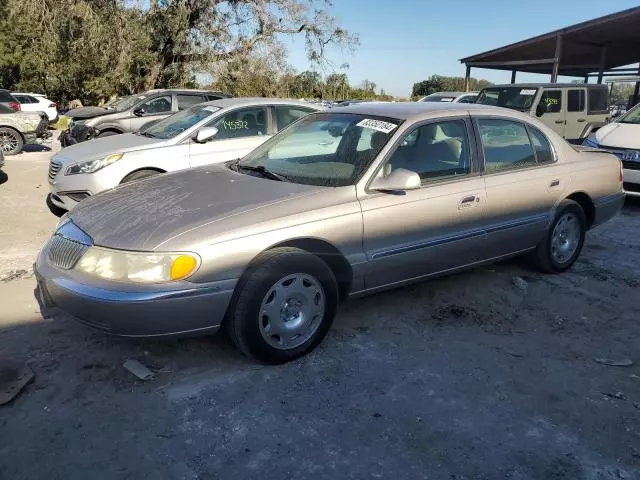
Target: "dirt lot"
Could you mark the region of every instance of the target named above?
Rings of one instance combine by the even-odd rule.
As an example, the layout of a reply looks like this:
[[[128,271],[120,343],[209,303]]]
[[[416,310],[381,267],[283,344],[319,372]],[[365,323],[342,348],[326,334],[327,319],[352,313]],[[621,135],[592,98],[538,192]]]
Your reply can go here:
[[[0,276],[18,268],[27,270],[0,282],[0,353],[29,363],[37,377],[12,404],[0,408],[0,478],[8,480],[65,479],[340,479],[344,478],[570,480],[640,479],[640,336],[638,309],[640,278],[640,202],[630,202],[615,220],[589,234],[582,257],[569,274],[547,277],[510,262],[344,304],[332,330],[320,349],[298,362],[278,367],[259,366],[237,355],[221,337],[166,342],[117,339],[92,331],[60,314],[43,321],[33,296],[35,282],[28,270],[37,250],[57,223],[44,204],[48,151],[8,158],[5,169],[8,179],[0,188]],[[129,358],[139,359],[157,372],[153,381],[140,382],[121,366]],[[597,363],[595,358],[633,359],[633,366],[619,367]]]

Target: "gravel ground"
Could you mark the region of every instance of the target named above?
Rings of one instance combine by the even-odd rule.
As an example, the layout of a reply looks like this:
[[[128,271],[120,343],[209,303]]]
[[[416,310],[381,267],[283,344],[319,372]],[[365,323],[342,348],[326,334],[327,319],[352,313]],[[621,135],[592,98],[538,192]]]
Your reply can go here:
[[[570,273],[551,277],[535,273],[513,261],[343,304],[329,337],[314,353],[292,364],[276,367],[257,366],[231,350],[222,336],[168,342],[120,340],[92,331],[59,313],[43,321],[33,296],[35,285],[29,269],[37,250],[57,223],[44,204],[48,151],[8,158],[5,169],[8,179],[0,188],[0,278],[0,353],[29,363],[37,377],[11,404],[0,408],[0,479],[16,479],[226,479],[230,478],[291,479],[448,479],[579,480],[640,479],[640,336],[636,295],[640,284],[640,202],[628,202],[620,216],[589,234],[582,256]],[[140,382],[121,366],[130,358],[139,360],[156,372],[154,380]],[[596,362],[595,358],[630,359],[634,364],[623,368]]]

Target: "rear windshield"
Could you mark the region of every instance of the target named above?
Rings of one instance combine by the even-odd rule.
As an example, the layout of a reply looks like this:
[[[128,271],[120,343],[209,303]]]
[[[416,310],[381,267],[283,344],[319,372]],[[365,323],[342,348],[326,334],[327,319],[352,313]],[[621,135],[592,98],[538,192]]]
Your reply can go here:
[[[0,90],[0,102],[14,102],[15,100],[13,96],[7,91],[4,91]]]
[[[534,87],[495,87],[483,89],[478,96],[476,103],[509,108],[520,111],[529,111],[538,92],[538,88]]]

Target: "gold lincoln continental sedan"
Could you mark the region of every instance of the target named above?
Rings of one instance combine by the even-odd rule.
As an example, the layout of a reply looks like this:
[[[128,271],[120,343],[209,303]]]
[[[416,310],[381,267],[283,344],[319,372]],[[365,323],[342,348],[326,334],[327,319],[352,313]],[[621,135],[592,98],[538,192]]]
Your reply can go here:
[[[40,252],[35,265],[39,298],[45,306],[58,308],[90,326],[121,336],[154,336],[208,334],[223,328],[239,350],[262,362],[283,363],[310,352],[323,340],[332,323],[340,300],[376,292],[524,253],[544,272],[555,273],[569,269],[581,252],[586,231],[615,216],[624,202],[621,162],[614,156],[596,149],[572,146],[536,119],[511,110],[472,104],[406,103],[364,103],[309,115],[301,119],[241,159],[157,176],[127,184],[83,201],[62,219],[53,236]]]

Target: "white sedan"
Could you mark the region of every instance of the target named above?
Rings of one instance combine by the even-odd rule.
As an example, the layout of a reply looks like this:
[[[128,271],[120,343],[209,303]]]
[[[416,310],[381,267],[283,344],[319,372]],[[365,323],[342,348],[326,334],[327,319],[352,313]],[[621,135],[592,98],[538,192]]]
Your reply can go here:
[[[20,103],[21,111],[34,112],[43,112],[47,115],[49,122],[54,122],[57,120],[58,116],[57,106],[55,102],[51,101],[42,94],[30,93],[20,93],[12,92],[12,96]]]
[[[48,176],[51,192],[47,198],[47,205],[54,214],[61,215],[72,208],[83,199],[124,183],[161,173],[241,158],[294,121],[322,108],[308,103],[298,101],[261,98],[229,98],[199,104],[170,116],[136,133],[130,133],[95,139],[68,147],[52,157]],[[325,137],[332,138],[327,133],[323,132]]]

